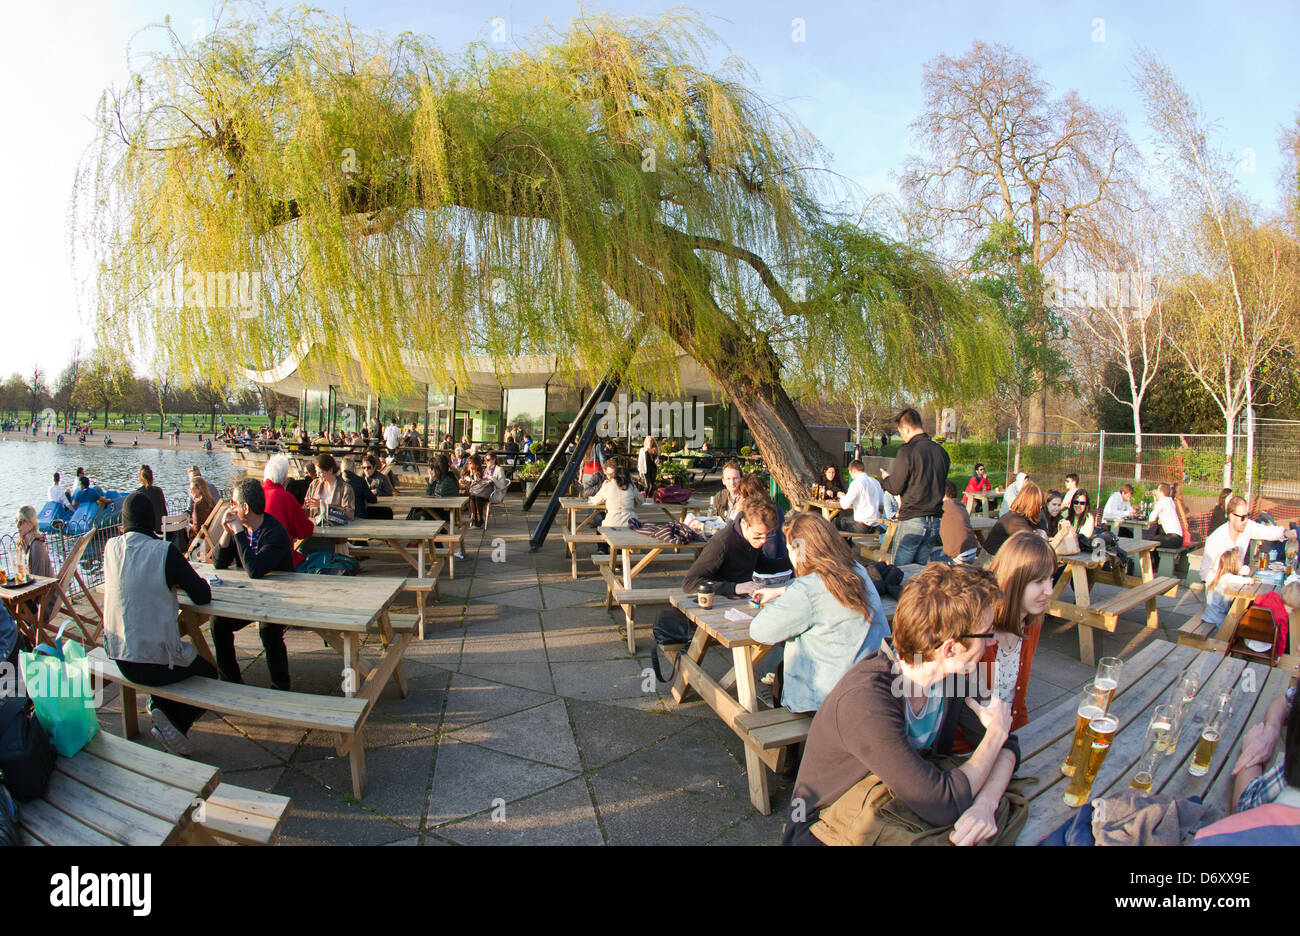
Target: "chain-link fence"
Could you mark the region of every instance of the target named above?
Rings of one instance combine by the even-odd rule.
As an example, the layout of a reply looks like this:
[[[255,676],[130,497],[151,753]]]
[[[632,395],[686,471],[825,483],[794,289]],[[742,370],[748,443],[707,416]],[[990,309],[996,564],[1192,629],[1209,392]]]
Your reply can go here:
[[[1063,488],[1066,473],[1078,473],[1080,486],[1097,493],[1094,499],[1101,503],[1122,484],[1129,483],[1141,494],[1158,484],[1180,482],[1191,510],[1214,504],[1223,485],[1226,452],[1225,435],[1165,434],[1142,434],[1140,453],[1133,433],[1011,433],[1006,445],[1006,478],[1013,478],[1017,470],[1025,471],[1045,490]],[[1290,436],[1280,430],[1266,438],[1257,430],[1255,443],[1254,494],[1281,500],[1300,500],[1300,485],[1296,480],[1296,443],[1300,436],[1300,424],[1290,424]],[[1234,436],[1230,487],[1239,492],[1246,489],[1247,435],[1240,433]]]

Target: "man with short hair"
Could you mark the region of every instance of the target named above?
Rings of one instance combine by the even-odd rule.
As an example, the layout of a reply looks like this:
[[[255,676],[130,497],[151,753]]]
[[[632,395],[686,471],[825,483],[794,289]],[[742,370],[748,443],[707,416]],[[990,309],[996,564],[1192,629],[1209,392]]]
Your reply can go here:
[[[1065,475],[1065,488],[1063,492],[1062,503],[1068,505],[1071,501],[1073,493],[1079,489],[1079,474],[1072,472]]]
[[[894,535],[890,560],[895,566],[928,562],[939,535],[943,504],[944,485],[947,479],[950,464],[947,452],[925,433],[920,415],[915,409],[906,408],[897,415],[897,426],[904,443],[896,456],[891,471],[882,471],[882,489],[899,497],[897,520],[899,525]]]
[[[390,417],[389,425],[384,431],[383,435],[385,446],[388,449],[390,460],[401,444],[402,435],[396,423],[396,418]]]
[[[99,487],[90,485],[90,479],[84,474],[79,477],[80,489],[72,496],[71,501],[74,508],[87,503],[94,503],[105,499],[102,491]]]
[[[879,482],[867,473],[863,462],[855,459],[848,465],[851,481],[847,491],[840,497],[840,505],[847,510],[852,509],[853,513],[851,519],[843,514],[836,516],[837,528],[846,532],[863,534],[883,530],[883,491]]]
[[[1297,540],[1296,530],[1279,526],[1262,524],[1249,519],[1245,498],[1234,495],[1225,500],[1226,523],[1210,533],[1205,543],[1204,552],[1199,571],[1201,578],[1207,585],[1215,578],[1222,557],[1228,550],[1235,550],[1238,556],[1237,567],[1244,565],[1246,552],[1252,540],[1276,542],[1286,539]],[[1233,602],[1216,589],[1206,589],[1206,606],[1202,619],[1209,624],[1221,624]]]
[[[945,484],[945,494],[940,534],[941,548],[941,555],[945,556],[955,564],[972,564],[978,555],[979,542],[975,536],[969,515],[963,503],[957,499],[957,490],[955,484],[948,480]]]
[[[70,507],[72,502],[70,497],[67,491],[61,488],[60,483],[60,474],[56,471],[53,475],[53,483],[47,492],[47,501],[55,502],[65,507]]]
[[[235,561],[251,579],[258,579],[271,572],[294,572],[292,545],[286,530],[275,517],[265,512],[265,496],[262,486],[254,479],[245,477],[238,481],[232,494],[233,505],[221,520],[221,534],[212,562],[216,569],[226,569]],[[251,622],[216,617],[211,625],[217,663],[223,678],[230,682],[243,683],[242,676],[234,651],[234,634]],[[287,653],[283,638],[284,625],[260,623],[259,631],[273,687],[285,691],[290,689]]]
[[[723,489],[715,494],[711,501],[711,505],[716,514],[724,519],[731,519],[738,505],[739,499],[737,494],[743,474],[740,463],[733,458],[724,465],[722,472]]]
[[[1135,510],[1131,502],[1134,491],[1132,485],[1127,483],[1111,495],[1104,506],[1102,516],[1103,523],[1109,523],[1119,520],[1123,520],[1133,515]]]

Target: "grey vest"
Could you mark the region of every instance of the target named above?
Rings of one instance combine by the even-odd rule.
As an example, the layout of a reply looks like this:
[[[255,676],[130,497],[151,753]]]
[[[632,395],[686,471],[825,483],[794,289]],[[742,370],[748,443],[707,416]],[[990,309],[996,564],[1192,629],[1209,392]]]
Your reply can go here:
[[[104,646],[109,658],[140,663],[187,666],[195,660],[196,648],[181,638],[178,623],[179,604],[176,595],[166,584],[165,565],[170,543],[136,532],[131,532],[108,540],[104,552],[105,585],[104,628]]]

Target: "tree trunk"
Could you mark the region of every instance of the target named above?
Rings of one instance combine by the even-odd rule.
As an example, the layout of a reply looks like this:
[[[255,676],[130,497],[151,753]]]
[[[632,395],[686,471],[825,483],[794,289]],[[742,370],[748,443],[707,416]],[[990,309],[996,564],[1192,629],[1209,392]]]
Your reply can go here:
[[[1232,465],[1234,453],[1234,424],[1236,413],[1226,415],[1225,452],[1225,459],[1222,482],[1224,487],[1232,487]]]
[[[1135,402],[1132,406],[1134,432],[1135,434],[1135,462],[1134,477],[1135,481],[1141,481],[1142,475],[1142,433],[1139,410],[1140,402]]]

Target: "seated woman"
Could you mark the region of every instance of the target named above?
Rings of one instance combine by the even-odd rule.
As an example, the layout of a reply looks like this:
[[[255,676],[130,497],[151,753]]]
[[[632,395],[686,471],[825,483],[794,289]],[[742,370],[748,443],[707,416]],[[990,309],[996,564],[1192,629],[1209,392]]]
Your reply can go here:
[[[483,492],[487,490],[488,481],[482,456],[475,454],[469,456],[459,481],[460,493],[470,497],[470,528],[482,528],[486,520],[486,506],[490,498]]]
[[[189,494],[192,504],[188,527],[188,537],[192,541],[194,537],[199,535],[202,528],[216,505],[204,479],[199,477],[191,480]],[[206,555],[210,548],[206,541],[199,546],[198,556],[202,557]]]
[[[848,669],[869,654],[876,652],[889,632],[888,621],[876,590],[864,568],[853,559],[849,545],[820,513],[797,512],[784,525],[796,580],[782,588],[756,590],[753,596],[764,605],[750,625],[750,637],[772,646],[784,641],[782,662],[778,665],[774,699],[792,712],[814,712]]]
[[[1046,496],[1043,515],[1041,519],[1040,525],[1046,532],[1049,538],[1055,537],[1059,526],[1063,519],[1063,495],[1061,491],[1049,490]]]
[[[621,457],[607,459],[605,467],[606,480],[597,493],[588,499],[588,503],[594,506],[604,506],[607,513],[601,525],[612,527],[629,527],[631,520],[636,518],[636,507],[645,504],[645,498],[641,492],[632,482],[627,462]]]
[[[985,539],[985,549],[991,554],[996,555],[1001,546],[1011,537],[1020,532],[1034,532],[1046,536],[1039,525],[1043,512],[1043,498],[1041,490],[1033,481],[1025,480],[1009,510],[1000,517]]]
[[[1003,599],[992,573],[969,566],[950,566],[934,563],[912,578],[904,589],[893,620],[893,647],[887,642],[848,671],[823,702],[812,722],[783,835],[783,845],[873,844],[877,815],[864,807],[867,789],[881,783],[923,822],[935,828],[954,826],[948,838],[957,845],[975,844],[999,833],[994,816],[1019,760],[1018,742],[1010,732],[1010,708],[997,698],[986,706],[974,701],[975,681],[949,678],[973,673],[990,642],[996,640],[993,621]],[[975,747],[972,756],[959,765],[934,759],[950,754],[958,726]]]
[[[1067,517],[1079,538],[1092,538],[1094,531],[1094,517],[1091,509],[1090,498],[1086,490],[1077,489],[1074,493],[1070,502],[1065,508]]]
[[[989,569],[995,576],[1005,599],[994,620],[996,639],[986,649],[980,664],[980,684],[987,687],[996,697],[1011,707],[1011,732],[1023,727],[1028,722],[1026,695],[1034,655],[1042,629],[1045,614],[1053,589],[1053,575],[1056,570],[1056,554],[1042,537],[1029,533],[1018,533],[1006,541]],[[960,736],[953,749],[962,754],[971,749]]]
[[[124,500],[122,510],[122,534],[109,540],[104,546],[104,649],[126,678],[143,685],[165,686],[195,675],[216,678],[219,671],[197,653],[192,643],[182,639],[177,624],[179,606],[174,590],[181,587],[195,604],[205,604],[211,601],[211,588],[175,547],[154,534],[158,521],[148,495],[134,492]],[[194,721],[203,713],[201,709],[160,698],[149,699],[153,735],[168,752],[186,757],[193,750],[186,736]]]
[[[842,478],[839,467],[835,465],[827,465],[824,469],[820,484],[826,488],[826,498],[838,498],[847,491],[847,487]]]
[[[30,574],[51,578],[57,577],[57,572],[54,568],[46,546],[46,536],[38,530],[37,512],[34,507],[28,505],[20,508],[17,513],[16,523],[19,540],[17,545],[19,554]],[[43,601],[38,604],[35,599],[28,599],[27,606],[39,622],[45,623],[52,615],[58,595],[52,588]]]
[[[344,522],[352,522],[357,514],[352,487],[340,477],[338,464],[330,453],[320,453],[314,460],[316,476],[308,488],[303,505],[309,517],[318,525],[337,524],[340,513]],[[330,518],[330,511],[334,512],[335,520]]]
[[[484,474],[486,478],[492,481],[495,489],[488,499],[493,504],[501,504],[504,500],[510,483],[496,453],[489,451],[484,457]]]

